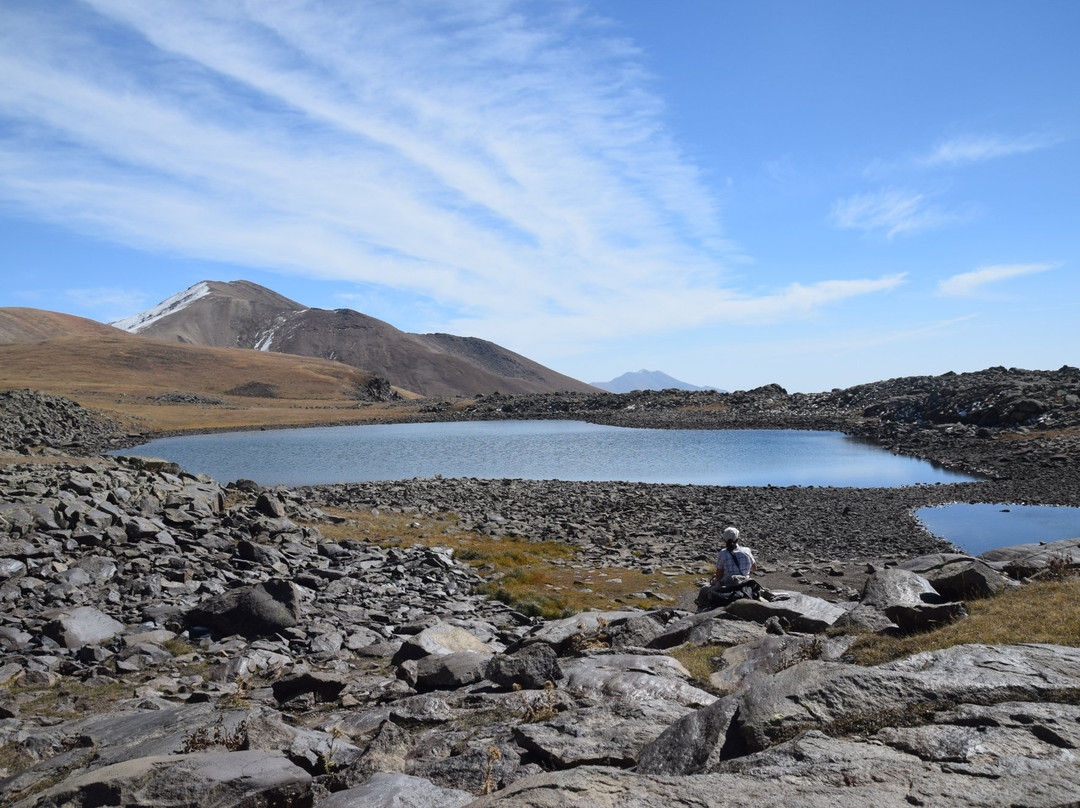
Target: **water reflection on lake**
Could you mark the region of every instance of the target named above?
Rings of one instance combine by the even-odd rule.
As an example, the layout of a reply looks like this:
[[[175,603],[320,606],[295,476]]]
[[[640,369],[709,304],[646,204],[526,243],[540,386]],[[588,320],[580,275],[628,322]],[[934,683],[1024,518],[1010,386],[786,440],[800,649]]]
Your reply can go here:
[[[1080,537],[1080,508],[1072,507],[995,504],[953,504],[949,505],[916,509],[916,516],[930,532],[955,544],[971,555],[977,555],[991,549],[1017,544],[1042,541],[1047,542]]]
[[[457,477],[627,481],[746,486],[776,485],[859,487],[969,481],[972,477],[951,472],[921,460],[895,455],[840,433],[793,430],[659,430],[620,428],[574,421],[503,421],[349,426],[227,433],[159,439],[124,453],[167,458],[192,471],[206,473],[223,482],[245,477],[264,485],[296,485],[441,476]]]

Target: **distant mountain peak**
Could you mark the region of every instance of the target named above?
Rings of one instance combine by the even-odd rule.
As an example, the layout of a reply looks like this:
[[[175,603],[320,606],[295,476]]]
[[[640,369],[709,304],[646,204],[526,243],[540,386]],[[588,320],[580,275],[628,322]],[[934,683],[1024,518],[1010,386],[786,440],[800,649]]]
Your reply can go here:
[[[163,317],[180,311],[196,300],[210,294],[210,287],[206,281],[202,281],[185,290],[170,297],[149,309],[131,316],[109,323],[115,327],[133,333],[148,327]]]
[[[608,382],[591,382],[593,386],[614,393],[625,393],[637,390],[657,390],[666,389],[695,390],[719,390],[712,386],[697,386],[678,380],[663,372],[643,369],[636,372],[628,372]]]
[[[174,295],[145,311],[108,323],[116,328],[133,333],[143,332],[164,318],[180,313],[202,298],[216,297],[269,304],[284,310],[303,310],[307,308],[257,284],[243,280],[224,282],[203,280]]]

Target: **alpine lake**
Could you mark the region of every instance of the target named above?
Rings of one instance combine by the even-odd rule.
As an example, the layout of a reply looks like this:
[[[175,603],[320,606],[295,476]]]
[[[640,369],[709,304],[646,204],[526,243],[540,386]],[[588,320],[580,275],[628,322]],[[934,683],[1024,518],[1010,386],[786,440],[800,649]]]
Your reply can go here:
[[[896,455],[842,433],[795,430],[663,430],[616,427],[566,420],[526,420],[366,425],[215,433],[156,439],[134,449],[114,453],[165,458],[190,471],[205,473],[222,482],[245,478],[265,486],[294,486],[432,477],[590,481],[620,481],[724,486],[797,486],[884,487],[973,481],[977,479],[918,459]],[[1080,508],[1037,506],[959,504],[920,509],[916,514],[929,531],[975,554],[999,546],[1080,536]]]

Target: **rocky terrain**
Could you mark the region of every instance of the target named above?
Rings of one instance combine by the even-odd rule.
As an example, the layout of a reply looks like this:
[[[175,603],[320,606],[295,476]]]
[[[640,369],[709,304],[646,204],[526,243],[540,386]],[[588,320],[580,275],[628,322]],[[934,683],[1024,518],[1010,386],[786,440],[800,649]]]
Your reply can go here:
[[[713,804],[1075,806],[1080,788],[1080,649],[1058,645],[957,646],[869,668],[851,664],[847,654],[855,630],[898,632],[963,618],[964,600],[1012,588],[1046,568],[1080,567],[1080,540],[958,558],[909,516],[915,506],[950,501],[1016,501],[1077,505],[1077,370],[1048,373],[1003,371],[891,382],[806,397],[773,387],[733,394],[671,392],[622,396],[494,397],[431,405],[423,417],[574,417],[664,427],[834,427],[989,478],[985,482],[890,489],[748,488],[434,480],[264,490],[243,480],[226,485],[162,462],[131,458],[63,459],[73,446],[92,452],[122,439],[86,411],[26,393],[5,411],[4,447],[12,450],[0,468],[0,803],[21,806],[695,806]],[[452,511],[459,526],[498,540],[516,535],[572,542],[581,568],[636,567],[657,574],[707,570],[718,528],[740,523],[767,570],[762,580],[786,596],[777,602],[746,601],[698,612],[688,600],[542,621],[472,592],[481,579],[446,546],[378,546],[335,516],[338,508],[417,516]],[[724,649],[709,682],[693,679],[673,654],[700,644]]]
[[[55,449],[78,455],[108,450],[131,442],[120,425],[61,397],[24,390],[0,390],[0,451],[19,451],[28,453],[33,449]]]

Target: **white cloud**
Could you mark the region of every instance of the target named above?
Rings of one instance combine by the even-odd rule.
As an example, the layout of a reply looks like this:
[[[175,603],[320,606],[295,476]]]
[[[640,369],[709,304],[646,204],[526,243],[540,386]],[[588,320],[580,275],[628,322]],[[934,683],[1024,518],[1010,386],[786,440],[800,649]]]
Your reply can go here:
[[[935,228],[961,220],[961,215],[949,212],[929,203],[925,194],[903,189],[886,189],[876,192],[852,196],[836,202],[829,216],[834,225],[843,229],[855,229],[867,231],[883,230],[890,239],[897,235]]]
[[[540,333],[586,338],[599,332],[645,333],[697,322],[804,314],[838,301],[891,288],[896,279],[825,280],[753,296],[733,288],[725,264],[735,256],[719,224],[715,201],[667,132],[661,102],[652,94],[634,48],[576,0],[546,6],[507,0],[475,0],[450,3],[283,3],[255,0],[242,4],[156,0],[88,0],[55,12],[31,6],[5,10],[0,30],[0,197],[40,217],[139,248],[418,293],[455,311],[476,332],[495,338],[528,322]],[[926,225],[924,209],[888,224],[891,234]]]
[[[952,166],[978,162],[1030,152],[1049,147],[1061,142],[1061,138],[1048,135],[1029,134],[1024,136],[1009,138],[996,135],[968,135],[955,137],[939,142],[930,153],[916,160],[916,164],[927,167]]]
[[[940,281],[938,288],[940,294],[948,296],[967,297],[977,297],[986,286],[1014,278],[1043,272],[1056,268],[1058,264],[1015,264],[1011,265],[998,265],[983,267],[970,272],[955,275]]]
[[[111,309],[128,310],[146,305],[147,301],[144,294],[135,290],[99,287],[100,288],[79,288],[69,289],[65,291],[67,297],[83,306],[94,308],[101,308],[106,307]]]

